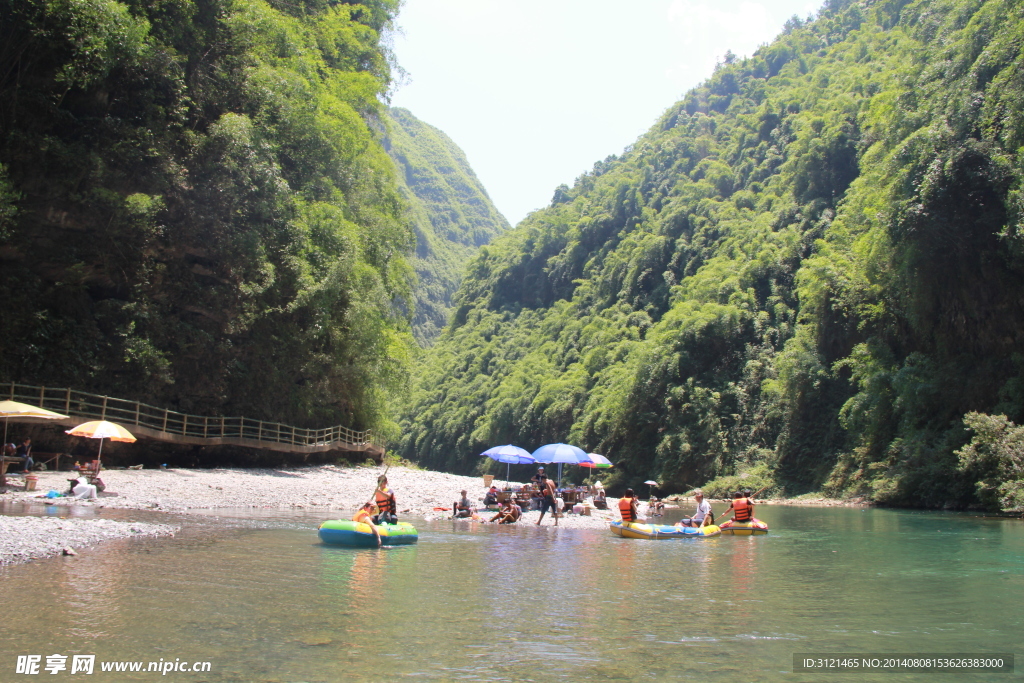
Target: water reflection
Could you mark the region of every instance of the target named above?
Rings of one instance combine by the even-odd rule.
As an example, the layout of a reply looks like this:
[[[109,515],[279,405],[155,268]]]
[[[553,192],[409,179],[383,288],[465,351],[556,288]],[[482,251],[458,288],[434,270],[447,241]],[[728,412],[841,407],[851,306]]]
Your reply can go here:
[[[705,681],[815,680],[789,674],[796,651],[1011,651],[1024,631],[1020,613],[1005,608],[1024,599],[1024,532],[1018,522],[929,513],[760,507],[758,513],[774,530],[767,536],[650,542],[618,538],[605,531],[422,522],[419,545],[380,549],[350,549],[321,545],[315,538],[316,516],[278,512],[251,523],[237,517],[189,527],[173,540],[116,542],[74,558],[61,558],[2,570],[7,613],[19,615],[0,630],[0,647],[6,652],[84,653],[110,659],[200,658],[215,663],[209,681],[327,681],[411,677],[432,680],[680,680],[690,676]],[[928,679],[860,674],[857,682]]]

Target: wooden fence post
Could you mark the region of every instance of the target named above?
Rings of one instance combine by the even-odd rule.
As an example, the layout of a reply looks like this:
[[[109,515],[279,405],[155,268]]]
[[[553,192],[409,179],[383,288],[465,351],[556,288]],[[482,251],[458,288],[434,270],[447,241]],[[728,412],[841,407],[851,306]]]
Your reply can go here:
[[[101,420],[105,420],[106,414],[107,402],[107,398],[105,395],[103,398],[101,417]]]
[[[65,410],[66,413],[70,413],[70,405],[71,389],[67,387],[66,392],[65,403],[66,401]]]

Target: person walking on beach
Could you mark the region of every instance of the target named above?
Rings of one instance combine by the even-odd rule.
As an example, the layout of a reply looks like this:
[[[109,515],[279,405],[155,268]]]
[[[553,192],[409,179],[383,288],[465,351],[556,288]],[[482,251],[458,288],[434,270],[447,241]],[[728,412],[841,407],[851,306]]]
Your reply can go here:
[[[554,526],[558,526],[558,515],[557,504],[555,498],[555,483],[545,476],[544,479],[544,487],[541,492],[542,496],[540,511],[540,516],[536,524],[540,525],[547,510],[551,509],[555,522]],[[539,471],[539,476],[544,476]]]
[[[386,475],[379,475],[377,487],[374,493],[374,502],[379,512],[374,518],[374,524],[380,524],[385,523],[394,524],[398,524],[396,499],[393,491],[389,489]]]

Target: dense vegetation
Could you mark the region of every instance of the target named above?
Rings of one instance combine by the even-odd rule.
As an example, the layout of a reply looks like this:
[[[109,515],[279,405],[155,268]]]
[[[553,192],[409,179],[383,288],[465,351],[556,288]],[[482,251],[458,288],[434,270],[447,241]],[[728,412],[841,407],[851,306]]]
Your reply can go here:
[[[385,145],[397,165],[400,188],[407,203],[416,238],[416,252],[412,262],[418,279],[414,290],[415,310],[412,322],[414,335],[420,344],[426,346],[433,342],[447,323],[452,311],[452,297],[459,286],[466,263],[479,248],[510,227],[505,219],[495,207],[470,166],[462,150],[441,131],[420,121],[405,109],[392,108],[388,110],[389,128]]]
[[[618,486],[654,478],[676,491],[716,478],[754,476],[791,495],[819,489],[834,495],[866,495],[887,504],[964,505],[978,502],[979,492],[999,489],[988,480],[1007,468],[1005,458],[972,455],[962,417],[968,412],[999,413],[1019,422],[1024,408],[1024,244],[1020,227],[1024,200],[1024,4],[1007,0],[830,0],[812,22],[790,21],[780,38],[745,60],[728,55],[711,78],[674,106],[632,147],[555,191],[551,204],[479,252],[463,283],[451,327],[433,348],[406,411],[402,454],[434,467],[467,472],[479,466],[479,451],[509,441],[529,448],[565,440],[611,457]]]
[[[389,30],[399,0],[0,0],[0,328],[0,378],[110,393],[195,413],[246,415],[314,426],[343,422],[357,428],[387,426],[385,395],[405,378],[412,341],[406,316],[413,273],[406,258],[414,245],[392,164],[381,142],[384,128],[382,96],[389,88],[391,65],[381,37]]]

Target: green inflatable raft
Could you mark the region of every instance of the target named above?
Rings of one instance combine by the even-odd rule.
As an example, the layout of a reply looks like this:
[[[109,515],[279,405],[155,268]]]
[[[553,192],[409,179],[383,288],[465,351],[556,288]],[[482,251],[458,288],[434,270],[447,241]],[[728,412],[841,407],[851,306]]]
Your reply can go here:
[[[366,523],[347,520],[326,520],[318,528],[318,534],[321,541],[328,544],[355,547],[377,547],[377,541],[370,526]],[[418,533],[415,527],[407,523],[401,522],[397,524],[382,524],[377,526],[381,539],[381,544],[385,546],[403,545],[416,543],[418,539]]]

